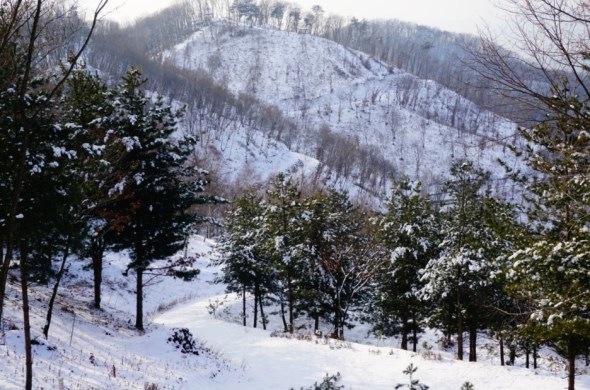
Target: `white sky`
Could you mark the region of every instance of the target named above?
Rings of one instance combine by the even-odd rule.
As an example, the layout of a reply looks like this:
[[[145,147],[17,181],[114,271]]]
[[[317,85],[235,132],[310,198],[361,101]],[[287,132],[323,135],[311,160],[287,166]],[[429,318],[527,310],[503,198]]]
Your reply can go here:
[[[456,32],[462,32],[477,33],[477,26],[482,26],[486,23],[493,25],[498,23],[500,12],[492,5],[491,0],[296,0],[292,2],[302,5],[302,10],[310,10],[312,6],[317,4],[322,6],[327,14],[336,14],[347,17],[354,16],[360,19],[396,19],[413,22]],[[107,9],[109,13],[108,17],[121,22],[130,21],[137,17],[146,15],[170,4],[175,0],[110,0]],[[88,9],[93,9],[99,0],[80,0],[80,4]]]

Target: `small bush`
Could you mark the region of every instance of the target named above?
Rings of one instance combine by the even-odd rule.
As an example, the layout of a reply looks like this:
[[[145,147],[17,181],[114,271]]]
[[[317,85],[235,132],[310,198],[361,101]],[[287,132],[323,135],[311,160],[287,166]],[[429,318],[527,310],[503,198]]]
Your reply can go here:
[[[180,349],[181,353],[199,355],[198,347],[195,341],[191,332],[186,328],[180,328],[178,329],[173,329],[173,333],[171,337],[168,338],[168,343],[174,344],[177,349]]]
[[[340,373],[329,376],[328,373],[321,383],[315,382],[311,387],[305,388],[302,387],[301,390],[337,390],[344,389],[343,385],[336,384],[340,381],[341,377]],[[295,390],[293,387],[291,390]]]
[[[424,359],[429,360],[441,360],[442,356],[433,352],[432,349],[433,347],[425,341],[422,343],[422,347],[424,350],[421,354]]]
[[[306,332],[301,333],[297,332],[298,333],[293,333],[285,332],[277,330],[275,330],[271,332],[270,337],[282,338],[299,340],[302,341],[312,341],[314,336],[310,333],[304,333]]]
[[[409,390],[428,390],[429,388],[427,385],[419,383],[419,380],[413,378],[413,374],[417,371],[417,367],[411,363],[403,372],[405,374],[409,376],[409,384],[396,384],[395,389],[405,388]]]

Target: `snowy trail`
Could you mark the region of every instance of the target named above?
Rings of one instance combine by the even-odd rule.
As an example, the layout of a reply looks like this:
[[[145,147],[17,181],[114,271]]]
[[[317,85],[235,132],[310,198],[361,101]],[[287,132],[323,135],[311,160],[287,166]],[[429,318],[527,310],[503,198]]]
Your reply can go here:
[[[306,387],[322,379],[325,375],[340,372],[347,390],[376,389],[391,389],[398,383],[406,383],[406,376],[401,373],[411,362],[419,368],[415,376],[432,389],[443,390],[458,390],[465,381],[471,381],[478,390],[522,389],[551,390],[563,388],[566,382],[559,377],[540,374],[517,367],[501,367],[483,363],[458,362],[449,356],[443,356],[442,361],[426,360],[422,356],[401,350],[346,343],[343,348],[336,348],[333,341],[328,346],[322,342],[304,341],[270,337],[270,332],[225,322],[214,318],[208,311],[209,304],[215,300],[232,297],[223,294],[196,298],[193,302],[182,305],[156,317],[154,321],[170,327],[187,327],[198,338],[214,350],[219,351],[238,371],[238,375],[220,375],[220,379],[214,383],[208,383],[207,389],[284,389]],[[580,381],[577,388],[590,389],[589,383]]]

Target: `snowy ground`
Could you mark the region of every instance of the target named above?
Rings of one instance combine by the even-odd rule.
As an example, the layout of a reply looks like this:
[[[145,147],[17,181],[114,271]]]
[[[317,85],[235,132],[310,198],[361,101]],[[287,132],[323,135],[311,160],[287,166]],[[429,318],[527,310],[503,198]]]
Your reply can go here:
[[[44,340],[41,333],[49,290],[41,287],[32,288],[33,335],[39,343],[34,348],[35,389],[59,389],[60,381],[65,389],[144,389],[146,384],[156,384],[158,389],[284,389],[306,387],[328,375],[340,372],[345,389],[391,389],[408,378],[401,373],[411,362],[419,368],[415,376],[434,390],[458,390],[465,381],[471,381],[477,390],[494,389],[522,389],[551,390],[567,388],[563,360],[548,355],[541,362],[542,367],[535,371],[517,367],[500,367],[494,348],[487,349],[483,337],[480,352],[481,363],[460,362],[453,359],[452,351],[434,351],[434,358],[397,349],[398,341],[366,338],[366,327],[360,326],[348,333],[349,342],[313,338],[306,340],[271,337],[271,331],[279,329],[278,322],[271,321],[268,331],[241,326],[237,317],[240,305],[235,296],[224,292],[224,286],[209,283],[218,270],[208,266],[214,243],[197,236],[190,242],[188,254],[198,254],[197,265],[202,271],[197,280],[186,282],[171,278],[157,279],[146,291],[147,326],[145,334],[133,330],[134,290],[133,276],[125,277],[121,275],[128,260],[125,254],[108,254],[102,311],[90,309],[92,287],[89,273],[82,262],[72,262],[57,303],[49,340]],[[24,359],[17,279],[11,276],[5,337],[0,337],[0,389],[21,389],[23,385]],[[182,354],[166,340],[172,335],[172,328],[188,328],[199,343],[199,355]],[[577,379],[577,389],[590,389],[590,376],[587,368]],[[434,344],[435,335],[428,335],[428,339]]]

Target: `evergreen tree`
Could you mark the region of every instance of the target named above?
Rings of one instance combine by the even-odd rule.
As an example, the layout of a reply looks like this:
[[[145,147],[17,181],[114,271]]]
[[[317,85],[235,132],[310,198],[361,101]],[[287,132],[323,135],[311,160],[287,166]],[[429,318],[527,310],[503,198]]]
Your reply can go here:
[[[107,244],[106,237],[109,227],[103,215],[108,208],[109,202],[114,200],[106,194],[106,188],[113,165],[114,158],[109,152],[104,141],[106,131],[102,124],[111,115],[112,109],[107,101],[107,87],[98,75],[90,73],[83,65],[73,72],[71,77],[66,84],[65,92],[62,104],[65,108],[64,119],[74,130],[74,146],[78,157],[79,167],[75,181],[80,184],[81,202],[76,208],[79,217],[84,225],[85,245],[85,253],[90,256],[93,270],[94,296],[94,306],[100,309],[103,260],[103,254]]]
[[[278,1],[278,2],[273,3],[271,7],[271,15],[270,13],[271,18],[275,19],[276,21],[276,27],[280,30],[281,28],[285,12],[286,6],[286,4],[282,2]]]
[[[219,264],[223,266],[223,276],[220,280],[227,285],[228,291],[242,294],[243,304],[243,323],[246,327],[246,293],[252,294],[254,298],[254,327],[257,327],[257,311],[260,310],[263,327],[266,328],[266,321],[264,317],[264,298],[275,290],[276,278],[275,271],[272,263],[264,250],[260,235],[261,217],[263,213],[262,198],[250,191],[235,201],[234,206],[227,218],[226,232],[220,242],[219,249],[222,254]]]
[[[522,320],[521,314],[528,303],[522,301],[518,301],[507,292],[507,280],[504,271],[511,262],[509,258],[514,252],[517,245],[527,239],[527,227],[520,222],[521,209],[512,204],[487,196],[484,201],[483,220],[487,228],[491,230],[495,241],[487,248],[487,256],[492,264],[490,268],[489,283],[485,290],[485,294],[480,296],[481,300],[478,312],[482,327],[498,338],[500,346],[500,361],[501,365],[505,364],[504,354],[505,340],[509,341],[509,349],[514,344],[510,342],[519,331]],[[474,340],[470,345],[470,349],[475,350]]]
[[[476,169],[468,162],[456,162],[451,169],[452,178],[446,186],[449,195],[448,204],[442,215],[442,238],[439,257],[429,260],[424,272],[423,279],[426,283],[421,292],[424,298],[432,300],[435,306],[432,321],[446,329],[448,333],[452,332],[457,334],[457,358],[463,360],[463,333],[468,329],[470,338],[470,361],[476,361],[475,351],[477,331],[482,325],[481,309],[485,306],[493,288],[490,275],[497,271],[494,260],[501,249],[501,243],[486,216],[493,217],[490,213],[486,213],[486,200],[492,198],[486,188],[489,182],[489,173]]]
[[[330,319],[333,324],[335,337],[342,338],[344,329],[348,324],[348,311],[360,302],[377,272],[381,253],[368,236],[363,223],[368,218],[352,205],[346,193],[331,190],[324,194],[320,194],[307,198],[303,203],[303,212],[300,219],[302,240],[299,255],[302,260],[302,268],[305,275],[301,288],[304,297],[302,303],[305,309],[316,321],[315,327],[317,331],[319,316]]]
[[[304,275],[301,271],[301,259],[297,250],[301,237],[301,233],[299,219],[301,215],[301,197],[298,188],[283,174],[279,174],[270,182],[270,188],[267,192],[267,200],[260,228],[260,236],[263,241],[263,250],[272,260],[277,277],[277,293],[281,309],[281,315],[285,331],[293,331],[296,314],[296,305],[298,298],[299,286]],[[288,314],[288,322],[285,313],[285,303]]]
[[[418,368],[411,363],[403,372],[405,374],[409,376],[409,384],[396,384],[395,389],[405,388],[409,390],[428,390],[429,386],[420,383],[419,379],[414,379],[414,375]]]
[[[552,104],[553,113],[544,121],[528,129],[520,128],[520,133],[527,142],[523,157],[534,174],[527,184],[528,216],[533,229],[531,238],[521,243],[521,248],[511,258],[512,262],[506,273],[512,295],[518,299],[528,302],[531,308],[527,323],[537,338],[555,344],[566,354],[568,361],[568,389],[573,390],[575,386],[575,357],[588,346],[590,331],[590,212],[590,183],[588,179],[590,171],[589,99],[580,97],[568,89],[567,82],[563,91],[556,91]]]
[[[260,7],[252,0],[234,0],[233,4],[231,5],[230,10],[232,13],[236,14],[238,20],[244,18],[245,20],[250,22],[251,28],[254,22],[260,15]]]
[[[153,260],[162,259],[173,254],[183,247],[189,226],[197,220],[187,212],[190,206],[209,200],[198,195],[205,184],[187,164],[187,160],[192,152],[193,139],[175,133],[177,121],[182,112],[175,112],[158,97],[151,101],[141,89],[144,81],[139,70],[132,67],[125,75],[121,84],[108,96],[114,111],[104,124],[106,131],[107,147],[119,150],[117,161],[113,163],[116,181],[106,194],[117,197],[107,217],[117,233],[116,240],[119,247],[131,249],[132,262],[127,267],[136,273],[136,328],[143,331],[143,278]]]
[[[412,183],[406,178],[394,186],[391,199],[387,203],[387,213],[377,219],[379,239],[390,253],[390,260],[379,276],[375,294],[376,298],[374,315],[376,323],[375,329],[385,335],[390,336],[401,333],[401,348],[407,350],[409,336],[412,332],[413,350],[416,351],[417,335],[420,329],[418,323],[424,319],[427,303],[422,300],[419,293],[424,284],[421,278],[421,271],[432,258],[436,257],[438,251],[437,220],[429,200],[421,194],[421,186],[419,182]]]

